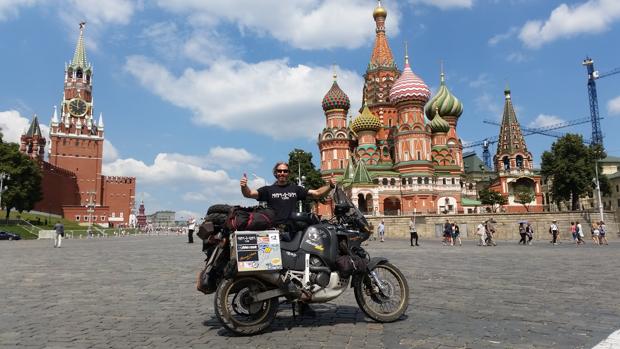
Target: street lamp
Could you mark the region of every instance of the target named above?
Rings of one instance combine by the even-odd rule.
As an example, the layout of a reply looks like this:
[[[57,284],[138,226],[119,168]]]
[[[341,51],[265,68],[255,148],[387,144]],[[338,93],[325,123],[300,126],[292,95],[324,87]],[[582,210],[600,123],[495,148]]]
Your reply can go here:
[[[94,211],[95,203],[92,196],[96,195],[96,192],[92,191],[90,191],[86,193],[89,197],[88,201],[86,205],[88,214],[89,214],[88,227],[88,237],[92,237],[92,214]]]
[[[604,221],[603,214],[603,206],[601,198],[600,184],[598,174],[598,160],[599,159],[595,160],[595,176],[596,174],[595,181],[597,191],[598,201],[598,205],[600,217],[600,221]]]
[[[4,185],[4,180],[6,179],[7,181],[10,180],[10,176],[9,174],[4,172],[0,172],[0,210],[2,207],[1,203],[2,195],[2,194],[6,189]]]

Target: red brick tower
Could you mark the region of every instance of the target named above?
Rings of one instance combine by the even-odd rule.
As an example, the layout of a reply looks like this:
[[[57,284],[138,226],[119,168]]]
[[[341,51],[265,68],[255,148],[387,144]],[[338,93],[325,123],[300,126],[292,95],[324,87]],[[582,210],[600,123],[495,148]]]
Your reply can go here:
[[[380,0],[373,12],[376,28],[376,35],[371,58],[364,76],[365,82],[363,90],[363,100],[367,103],[370,110],[373,114],[379,118],[383,126],[377,134],[378,146],[381,151],[381,162],[391,163],[394,160],[390,157],[393,152],[387,139],[394,135],[390,135],[391,127],[397,125],[398,121],[397,110],[391,102],[389,94],[393,83],[400,77],[400,72],[395,64],[385,31],[385,23],[387,16],[387,11],[381,4]]]
[[[32,159],[36,160],[40,162],[44,160],[46,140],[43,136],[41,132],[38,120],[38,118],[35,114],[27,132],[21,136],[20,141],[20,151],[28,156]]]
[[[70,64],[65,67],[64,82],[64,91],[60,109],[61,118],[60,122],[54,115],[50,127],[50,133],[51,147],[49,161],[52,165],[65,169],[74,173],[77,179],[78,192],[81,206],[88,202],[88,192],[96,192],[95,202],[101,202],[100,191],[101,185],[102,161],[104,134],[101,116],[97,125],[94,121],[93,116],[92,82],[93,72],[91,64],[87,62],[83,35],[84,23],[81,23],[79,37],[73,58]]]
[[[319,136],[318,143],[321,154],[321,170],[324,178],[328,178],[331,174],[342,175],[347,164],[348,159],[350,155],[349,151],[350,145],[350,134],[346,119],[350,104],[349,98],[339,87],[336,80],[336,74],[334,74],[334,81],[330,89],[323,98],[322,105],[326,119],[326,125]]]
[[[145,208],[144,203],[145,202],[141,201],[137,217],[137,225],[139,229],[142,229],[146,227],[147,225],[147,218],[145,212]]]
[[[535,199],[528,206],[528,210],[533,211],[542,211],[541,176],[534,173],[533,166],[532,155],[528,150],[515,112],[513,107],[510,88],[506,88],[504,92],[505,96],[505,105],[497,148],[497,152],[494,158],[495,167],[498,177],[495,182],[491,185],[491,189],[499,192],[508,198],[508,203],[505,207],[508,212],[515,212],[526,211],[522,204],[516,202],[517,197],[515,195],[519,190],[528,189],[535,193]]]

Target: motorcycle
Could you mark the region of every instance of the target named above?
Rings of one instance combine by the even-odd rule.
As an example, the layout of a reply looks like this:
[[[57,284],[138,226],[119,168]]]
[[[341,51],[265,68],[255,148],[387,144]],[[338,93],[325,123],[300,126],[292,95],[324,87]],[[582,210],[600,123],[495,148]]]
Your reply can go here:
[[[333,199],[335,204],[333,219],[320,221],[316,215],[308,213],[296,213],[291,217],[292,225],[290,231],[297,231],[289,241],[279,241],[281,269],[267,262],[268,270],[254,271],[242,271],[242,266],[257,265],[242,261],[255,251],[240,251],[247,247],[255,248],[256,236],[245,232],[230,232],[225,228],[217,229],[205,240],[206,268],[202,275],[208,280],[208,290],[200,290],[206,293],[215,293],[214,306],[216,316],[223,326],[235,334],[250,335],[259,333],[270,327],[279,308],[279,298],[291,303],[323,303],[339,297],[349,286],[353,289],[356,302],[362,311],[373,320],[384,323],[398,320],[407,311],[409,300],[409,286],[402,272],[385,257],[371,257],[361,244],[372,235],[372,229],[364,216],[352,203],[338,185],[333,192]],[[267,231],[257,239],[272,239],[276,233]],[[271,252],[271,247],[263,247],[260,253],[267,249]]]

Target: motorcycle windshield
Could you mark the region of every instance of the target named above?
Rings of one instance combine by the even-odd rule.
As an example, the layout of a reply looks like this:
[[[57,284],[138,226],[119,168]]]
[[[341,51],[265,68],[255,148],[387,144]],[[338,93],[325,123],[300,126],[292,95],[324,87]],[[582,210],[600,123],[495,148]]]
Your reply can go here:
[[[370,225],[366,219],[363,214],[353,203],[340,186],[337,186],[333,193],[332,198],[336,206],[345,206],[350,207],[346,215],[354,219],[358,226],[360,230],[366,232],[371,233]]]

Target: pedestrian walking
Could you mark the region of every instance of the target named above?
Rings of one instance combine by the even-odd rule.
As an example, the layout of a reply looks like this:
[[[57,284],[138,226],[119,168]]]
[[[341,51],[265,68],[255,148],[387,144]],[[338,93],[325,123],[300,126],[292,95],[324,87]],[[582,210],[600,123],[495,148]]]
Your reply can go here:
[[[415,217],[412,217],[409,223],[410,238],[410,242],[411,246],[419,246],[418,241],[418,235],[417,230],[415,224]],[[414,244],[414,239],[415,241],[415,245]]]
[[[195,228],[196,224],[195,219],[194,217],[190,217],[188,221],[188,243],[193,243],[193,235]]]
[[[493,218],[491,218],[485,222],[486,233],[485,237],[485,241],[488,246],[497,246],[497,245],[494,240],[494,235],[496,231]]]
[[[570,232],[574,243],[576,244],[578,243],[577,232],[577,228],[575,222],[571,222],[571,225],[569,229]]]
[[[453,246],[456,245],[457,240],[460,247],[461,245],[462,247],[462,242],[460,236],[460,229],[457,223],[456,222],[452,224],[452,244]]]
[[[527,245],[526,244],[526,231],[524,222],[520,222],[519,225],[519,229],[518,227],[520,237],[519,244]]]
[[[380,224],[378,226],[377,231],[381,242],[384,242],[385,227],[384,220],[381,220]]]
[[[478,247],[479,246],[486,246],[486,240],[485,242],[486,234],[486,229],[484,223],[485,222],[478,224],[477,228],[476,229],[476,234],[478,235],[479,239]]]
[[[599,228],[597,223],[592,223],[591,226],[591,237],[595,245],[600,245],[599,236],[600,238],[600,233]]]
[[[578,245],[581,244],[585,244],[583,231],[582,226],[579,221],[576,221],[576,233],[578,241]]]
[[[550,242],[557,246],[558,232],[557,220],[553,220],[551,224],[550,225],[549,232],[552,236],[552,241]]]
[[[446,220],[445,225],[444,223],[443,242],[442,240],[443,245],[447,245],[452,243],[451,239],[452,231],[452,225],[449,220]]]
[[[600,244],[608,245],[608,242],[606,238],[606,226],[604,222],[602,220],[599,225],[600,239]]]
[[[61,247],[62,239],[64,236],[64,226],[59,220],[54,226],[54,231],[55,229],[54,236],[54,248],[59,248]]]
[[[525,233],[528,239],[527,244],[527,245],[531,245],[532,243],[533,236],[534,230],[530,223],[528,222],[526,227],[525,229]]]

